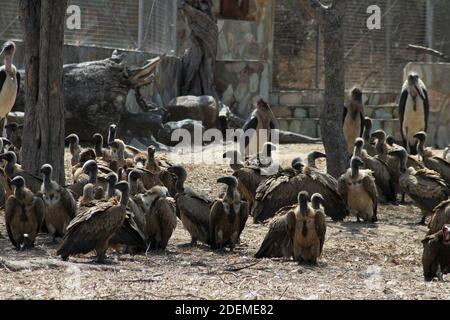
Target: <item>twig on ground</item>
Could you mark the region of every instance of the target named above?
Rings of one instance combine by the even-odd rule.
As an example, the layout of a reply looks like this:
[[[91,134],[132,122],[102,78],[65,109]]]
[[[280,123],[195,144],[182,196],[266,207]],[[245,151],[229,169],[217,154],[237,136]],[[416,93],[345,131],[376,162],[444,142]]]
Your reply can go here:
[[[263,260],[259,260],[256,262],[242,267],[230,268],[231,267],[224,269],[225,271],[234,272],[241,271],[241,270],[249,268],[258,264]]]

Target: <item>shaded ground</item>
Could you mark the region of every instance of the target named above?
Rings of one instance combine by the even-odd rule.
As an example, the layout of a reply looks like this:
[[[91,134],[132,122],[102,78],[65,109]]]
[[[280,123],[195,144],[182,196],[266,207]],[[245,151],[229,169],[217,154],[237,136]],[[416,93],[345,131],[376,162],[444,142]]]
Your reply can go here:
[[[27,252],[16,252],[7,238],[2,211],[0,219],[0,232],[4,237],[0,242],[0,298],[65,299],[220,299],[450,299],[450,283],[425,283],[422,276],[421,261],[422,246],[420,242],[427,229],[414,224],[420,219],[420,211],[413,206],[386,206],[380,205],[379,222],[374,225],[353,222],[354,218],[342,223],[328,222],[327,238],[324,247],[324,253],[317,267],[300,266],[294,262],[281,260],[258,260],[253,258],[267,230],[267,226],[255,225],[249,220],[242,236],[241,243],[234,252],[212,252],[207,246],[187,247],[183,245],[191,239],[180,223],[170,241],[167,252],[151,252],[146,256],[117,255],[114,251],[108,252],[111,262],[107,265],[92,264],[93,255],[71,258],[69,262],[62,262],[55,254],[55,247],[45,235],[39,235],[35,249]],[[215,196],[222,189],[214,182],[219,176],[232,173],[226,165],[210,166],[188,165],[188,184],[195,189]],[[321,145],[281,145],[282,163],[288,163],[298,152],[305,153],[313,149],[320,149]]]

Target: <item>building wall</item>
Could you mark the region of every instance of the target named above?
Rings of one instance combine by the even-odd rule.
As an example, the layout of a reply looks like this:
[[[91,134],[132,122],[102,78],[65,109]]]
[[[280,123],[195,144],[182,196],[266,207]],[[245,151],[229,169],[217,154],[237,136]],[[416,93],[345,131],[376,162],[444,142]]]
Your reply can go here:
[[[214,8],[218,18],[217,24],[219,29],[218,50],[216,66],[216,85],[218,93],[224,103],[234,111],[243,116],[247,116],[251,111],[254,104],[261,97],[268,100],[271,87],[271,82],[273,51],[273,16],[274,0],[250,0],[250,9],[251,15],[246,19],[235,18],[237,19],[224,18],[220,17],[220,1],[214,0]]]

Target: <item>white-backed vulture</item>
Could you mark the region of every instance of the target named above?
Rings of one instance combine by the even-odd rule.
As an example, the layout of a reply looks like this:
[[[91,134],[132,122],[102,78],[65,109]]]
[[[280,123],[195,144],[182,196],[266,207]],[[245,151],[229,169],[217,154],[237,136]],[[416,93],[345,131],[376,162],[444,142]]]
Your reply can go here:
[[[111,150],[108,148],[104,148],[103,146],[104,144],[103,137],[100,133],[96,133],[92,136],[92,140],[94,143],[94,148],[95,154],[97,158],[101,158],[105,161],[108,162],[112,160],[111,154]]]
[[[279,258],[283,257],[288,259],[293,257],[293,239],[295,230],[296,220],[294,211],[295,205],[289,206],[279,209],[269,224],[269,229],[259,249],[255,255],[256,258]]]
[[[373,157],[377,155],[377,152],[372,140],[373,140],[371,136],[371,132],[373,124],[372,123],[372,119],[368,117],[365,117],[364,122],[363,138],[364,140],[364,148],[367,152],[369,155]]]
[[[364,144],[364,140],[362,138],[358,138],[355,142],[355,146],[353,156],[361,158],[364,163],[364,168],[371,170],[376,184],[378,193],[380,197],[383,197],[384,201],[396,202],[397,198],[394,180],[391,175],[388,165],[384,161],[377,157],[373,157],[369,155],[367,151],[363,148]]]
[[[146,154],[145,152],[141,152],[135,156],[134,160],[138,169],[145,168],[142,170],[146,172],[142,179],[145,186],[147,190],[156,185],[164,185],[168,190],[170,195],[173,196],[176,194],[176,178],[171,174],[167,172],[167,168],[173,165],[162,155],[156,156],[155,154],[156,150],[154,146],[148,146]]]
[[[145,235],[150,249],[165,249],[177,225],[176,209],[174,203],[168,199],[168,191],[166,187],[160,186],[155,186],[142,195],[142,200],[145,210],[145,220],[146,220],[144,233]]]
[[[256,191],[259,185],[267,176],[261,174],[261,168],[255,165],[241,163],[241,156],[238,150],[226,152],[222,157],[230,159],[230,166],[233,171],[233,176],[238,179],[238,184],[237,188],[244,199],[248,201],[251,209],[255,201]]]
[[[447,184],[450,188],[450,163],[442,158],[433,155],[432,151],[428,148],[425,148],[426,138],[427,140],[427,134],[424,132],[419,132],[414,135],[414,138],[418,139],[418,143],[417,148],[418,153],[422,158],[424,164],[428,169],[433,170],[440,174],[442,178],[446,181]]]
[[[25,185],[24,177],[18,176],[11,180],[11,186],[15,187],[14,194],[7,199],[5,207],[5,222],[8,235],[12,243],[16,249],[20,250],[33,247],[37,235],[44,218],[45,208],[42,199],[34,195]]]
[[[72,158],[71,159],[71,165],[74,166],[79,163],[80,159],[80,155],[83,149],[82,148],[79,143],[79,138],[77,134],[69,134],[65,139],[65,143],[69,145],[69,150],[71,154]]]
[[[97,189],[105,191],[107,188],[106,174],[102,173],[102,176],[98,175],[98,166],[95,160],[90,160],[85,162],[81,169],[82,173],[77,176],[77,180],[71,185],[65,187],[70,190],[76,199],[77,199],[82,195],[83,191],[83,187],[88,183],[92,183],[96,189],[95,193],[96,195],[96,199],[100,199],[104,196],[104,192],[97,192]]]
[[[400,159],[400,170],[401,174],[399,180],[402,191],[406,193],[421,210],[423,216],[419,224],[425,224],[426,217],[432,214],[433,209],[441,202],[447,200],[450,192],[444,180],[434,171],[427,169],[416,170],[411,167],[407,168],[407,151],[402,147],[389,151],[389,154]]]
[[[124,144],[124,157],[133,159],[135,155],[141,152],[140,150],[132,146]],[[112,146],[112,144],[116,139],[117,127],[114,123],[109,126],[108,137],[108,146]]]
[[[296,220],[293,243],[293,254],[294,260],[300,263],[304,262],[312,264],[316,264],[318,259],[322,253],[326,232],[325,214],[320,209],[320,203],[324,203],[323,197],[319,194],[315,194],[313,198],[317,209],[312,208],[308,204],[309,192],[303,191],[298,194],[298,205],[293,210]]]
[[[363,161],[358,157],[352,157],[351,162],[351,167],[338,180],[338,189],[339,193],[346,202],[351,214],[356,215],[358,222],[362,218],[364,221],[377,222],[377,215],[378,195],[375,181],[370,170],[360,170],[364,165]]]
[[[127,207],[127,212],[123,224],[118,229],[110,240],[109,247],[113,248],[118,252],[120,252],[122,247],[125,246],[125,251],[129,253],[133,254],[145,251],[147,246],[146,242],[146,238],[143,232],[144,225],[144,221],[139,221],[138,216],[143,220],[143,213],[137,204],[136,205],[130,196]],[[113,172],[108,174],[106,178],[108,182],[108,185],[106,195],[106,199],[109,200],[113,198],[119,199],[120,195],[120,191],[116,190],[115,186],[118,180],[118,176]]]
[[[126,146],[123,141],[119,139],[115,139],[112,143],[111,146],[111,156],[112,160],[117,161],[117,165],[120,167],[131,168],[129,167],[134,167],[134,162],[133,160],[134,156],[129,158],[125,152],[125,148]]]
[[[422,241],[423,245],[423,251],[422,262],[425,281],[432,281],[436,276],[441,281],[443,281],[443,275],[450,272],[450,225],[446,224],[441,229],[441,230],[433,234],[429,235]]]
[[[351,155],[353,151],[354,145],[356,138],[361,137],[363,133],[364,127],[364,108],[362,100],[362,92],[360,88],[355,87],[351,90],[350,97],[350,102],[348,106],[344,106],[343,111],[343,130],[347,145],[347,150],[349,155]]]
[[[173,166],[167,169],[168,171],[177,177],[176,187],[177,189],[177,193],[174,198],[175,198],[177,210],[177,215],[182,222],[184,227],[190,234],[192,239],[191,244],[195,245],[198,240],[199,241],[205,244],[210,244],[209,227],[209,220],[210,206],[212,205],[212,201],[206,197],[197,193],[190,189],[183,187],[187,176],[186,170],[180,166]]]
[[[448,162],[450,162],[450,145],[448,146],[444,149],[443,155],[443,159],[447,161]]]
[[[52,240],[55,241],[56,237],[61,237],[65,234],[66,228],[77,213],[77,204],[71,192],[65,188],[59,185],[56,181],[52,180],[52,174],[53,170],[52,166],[48,164],[44,164],[40,170],[43,176],[43,182],[41,187],[41,191],[43,195],[43,198],[46,209],[45,219],[45,223],[47,230],[52,237]]]
[[[211,247],[214,249],[221,249],[228,246],[232,251],[240,239],[240,235],[244,228],[249,214],[248,209],[248,202],[242,201],[239,191],[237,190],[238,180],[234,177],[230,176],[228,177],[222,177],[217,180],[218,183],[223,183],[227,185],[226,193],[222,199],[218,199],[212,204],[210,212],[210,231]]]
[[[42,183],[42,179],[37,176],[22,169],[22,168],[17,162],[17,158],[15,153],[11,151],[8,151],[0,155],[0,161],[5,159],[6,165],[4,166],[4,170],[8,178],[11,179],[19,175],[25,179],[26,185],[31,191],[35,193],[39,191]]]
[[[121,198],[119,203],[115,198],[108,200],[97,200],[94,206],[82,208],[77,216],[71,222],[67,228],[67,231],[60,245],[57,250],[57,255],[61,256],[63,260],[67,260],[71,255],[82,254],[95,250],[97,254],[97,261],[101,263],[105,261],[106,255],[110,240],[118,229],[122,226],[127,212],[126,208],[128,201],[128,194],[129,188],[127,182],[123,181],[116,184],[116,188],[121,191]]]
[[[442,229],[442,227],[446,224],[450,224],[450,200],[445,200],[435,207],[433,210],[432,216],[430,221],[428,225],[429,230],[427,234],[430,235],[435,233]]]
[[[371,134],[373,138],[376,139],[376,145],[377,155],[376,157],[383,161],[387,164],[393,182],[394,188],[396,195],[400,193],[400,186],[399,182],[400,174],[400,162],[398,158],[393,156],[389,155],[389,151],[394,149],[386,143],[386,133],[382,130],[378,130]],[[417,170],[423,169],[424,167],[421,163],[408,154],[407,156],[407,167],[412,167]],[[401,203],[405,203],[405,194],[402,192]]]
[[[319,193],[325,198],[325,213],[335,221],[343,220],[348,215],[348,211],[343,200],[336,190],[337,184],[335,180],[330,178],[330,176],[322,173],[316,169],[308,166],[304,167],[300,161],[293,161],[292,168],[284,169],[262,181],[259,185],[256,192],[255,203],[252,209],[252,215],[255,222],[262,222],[273,216],[282,207],[297,203],[297,196],[300,191],[307,191],[312,194]]]

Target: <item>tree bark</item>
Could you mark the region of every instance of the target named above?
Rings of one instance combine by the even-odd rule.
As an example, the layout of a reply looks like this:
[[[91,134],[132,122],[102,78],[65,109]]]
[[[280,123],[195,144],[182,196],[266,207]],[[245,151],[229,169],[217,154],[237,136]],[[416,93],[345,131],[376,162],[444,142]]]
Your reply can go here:
[[[181,96],[192,95],[198,96],[207,95],[212,96],[219,101],[217,92],[215,86],[215,64],[217,52],[218,29],[214,15],[212,11],[212,1],[182,0],[180,7],[180,12],[190,33],[188,47],[183,56],[183,72],[181,88]]]
[[[318,0],[305,0],[307,5],[309,4],[318,20],[321,26],[324,43],[325,77],[325,91],[324,98],[325,102],[321,111],[320,122],[321,133],[325,150],[327,155],[327,169],[328,173],[336,177],[344,173],[348,167],[348,154],[343,130],[342,119],[342,109],[344,105],[345,95],[345,68],[344,37],[343,20],[345,12],[345,0],[334,0],[330,6],[325,6]]]
[[[26,97],[24,133],[21,155],[23,168],[31,173],[38,174],[41,164],[50,163],[54,169],[54,179],[60,183],[64,183],[64,106],[62,92],[63,45],[64,37],[64,22],[67,0],[56,1],[44,0],[29,1],[25,0],[20,0],[21,13],[24,32],[24,38],[26,54]]]

